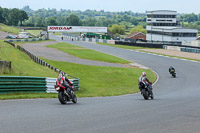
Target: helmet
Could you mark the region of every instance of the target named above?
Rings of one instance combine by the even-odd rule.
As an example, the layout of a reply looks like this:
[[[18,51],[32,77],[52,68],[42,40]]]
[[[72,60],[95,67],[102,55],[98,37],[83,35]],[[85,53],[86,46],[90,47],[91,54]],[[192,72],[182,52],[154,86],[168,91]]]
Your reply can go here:
[[[59,74],[60,76],[64,76],[65,75],[64,72],[61,71]]]
[[[143,71],[142,76],[146,76],[146,73],[144,72]]]

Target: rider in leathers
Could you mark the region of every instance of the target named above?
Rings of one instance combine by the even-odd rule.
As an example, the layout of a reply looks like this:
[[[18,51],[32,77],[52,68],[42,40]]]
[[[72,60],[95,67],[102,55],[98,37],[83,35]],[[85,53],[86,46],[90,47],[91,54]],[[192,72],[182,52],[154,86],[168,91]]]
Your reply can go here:
[[[59,75],[59,76],[56,81],[56,85],[59,84],[65,87],[67,92],[69,92],[67,93],[71,95],[71,89],[73,91],[74,90],[74,86],[73,85],[65,75],[64,71],[63,73],[62,71]]]
[[[153,83],[151,82],[150,82],[148,78],[147,79],[146,74],[147,73],[143,72],[139,79],[139,86],[140,92],[144,84],[146,86],[152,91],[152,89],[153,89],[151,84]]]

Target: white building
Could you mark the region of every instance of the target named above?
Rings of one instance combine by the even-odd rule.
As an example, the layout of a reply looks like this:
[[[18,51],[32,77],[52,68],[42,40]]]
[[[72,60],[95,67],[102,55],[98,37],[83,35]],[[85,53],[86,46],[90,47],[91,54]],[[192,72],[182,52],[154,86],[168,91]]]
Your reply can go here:
[[[185,28],[181,27],[180,22],[181,21],[178,21],[176,17],[177,13],[176,11],[160,10],[156,10],[158,11],[148,11],[146,12],[147,16],[146,23],[147,21],[147,28],[146,26],[147,31],[146,40],[151,41],[164,41],[169,42],[180,43],[183,41],[191,41],[196,39],[197,37],[198,30],[197,29],[193,29]]]

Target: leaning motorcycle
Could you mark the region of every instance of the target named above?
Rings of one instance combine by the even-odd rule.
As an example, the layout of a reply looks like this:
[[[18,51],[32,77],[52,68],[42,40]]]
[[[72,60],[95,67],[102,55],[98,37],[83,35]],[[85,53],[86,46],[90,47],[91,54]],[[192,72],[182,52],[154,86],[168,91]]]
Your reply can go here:
[[[144,85],[144,83],[140,83],[142,84],[141,87],[141,93],[146,101],[147,100],[150,99],[148,98],[154,99],[154,96],[152,90],[149,88],[152,87],[150,83],[148,86]]]
[[[174,77],[175,79],[176,77],[176,73],[177,72],[173,71],[169,73]]]
[[[58,98],[61,104],[65,104],[70,101],[74,102],[72,103],[77,103],[77,98],[74,92],[73,90],[72,92],[72,90],[68,88],[68,89],[61,85],[56,85],[54,86],[56,90],[58,93]]]

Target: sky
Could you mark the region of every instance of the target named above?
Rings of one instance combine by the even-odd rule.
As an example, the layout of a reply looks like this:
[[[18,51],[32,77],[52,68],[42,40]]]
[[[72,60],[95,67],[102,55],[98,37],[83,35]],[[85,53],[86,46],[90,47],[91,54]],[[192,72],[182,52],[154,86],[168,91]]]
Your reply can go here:
[[[50,8],[50,9],[54,8],[58,10],[62,9],[79,10],[83,11],[87,9],[101,11],[99,10],[110,11],[118,12],[123,11],[131,11],[141,13],[145,13],[146,11],[159,10],[170,10],[177,11],[177,13],[192,13],[199,14],[200,12],[200,0],[0,0],[0,7],[5,8],[17,8],[21,9],[25,6],[29,5],[31,9],[35,10],[44,8],[46,9]]]

